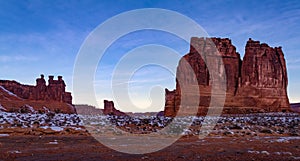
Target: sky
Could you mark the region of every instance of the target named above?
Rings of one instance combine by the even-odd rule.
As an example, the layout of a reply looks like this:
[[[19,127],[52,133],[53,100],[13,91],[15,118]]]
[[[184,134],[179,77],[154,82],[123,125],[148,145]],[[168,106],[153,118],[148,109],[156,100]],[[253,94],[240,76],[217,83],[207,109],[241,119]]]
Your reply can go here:
[[[73,91],[72,78],[75,61],[81,46],[89,35],[98,26],[114,16],[130,10],[146,8],[159,8],[175,11],[192,19],[200,25],[212,37],[229,37],[243,58],[246,41],[250,38],[264,42],[273,47],[281,45],[287,62],[289,80],[288,91],[290,102],[300,102],[300,77],[299,73],[300,67],[300,4],[297,0],[291,1],[274,0],[270,1],[231,1],[225,0],[205,1],[183,0],[157,1],[153,0],[145,1],[128,0],[112,1],[94,1],[88,0],[84,1],[26,0],[21,1],[17,0],[6,1],[0,0],[0,79],[16,80],[26,84],[35,84],[35,80],[40,74],[51,75],[62,75],[67,85],[67,91]],[[95,76],[94,85],[96,97],[98,102],[98,107],[102,108],[103,99],[114,100],[114,95],[110,87],[114,69],[120,60],[129,52],[138,47],[149,44],[158,44],[166,46],[183,55],[187,53],[189,49],[188,43],[172,34],[160,31],[150,30],[141,30],[123,36],[116,41],[107,49],[99,62]],[[174,75],[167,69],[154,65],[147,65],[134,72],[128,85],[130,98],[137,107],[117,107],[124,111],[157,111],[163,109],[164,93],[164,88],[175,89]],[[152,52],[142,51],[139,55],[142,57]],[[153,90],[158,90],[154,98],[150,97]],[[90,104],[79,100],[73,101],[78,104]],[[150,104],[156,101],[161,103],[152,105]],[[117,30],[119,26],[110,30]]]

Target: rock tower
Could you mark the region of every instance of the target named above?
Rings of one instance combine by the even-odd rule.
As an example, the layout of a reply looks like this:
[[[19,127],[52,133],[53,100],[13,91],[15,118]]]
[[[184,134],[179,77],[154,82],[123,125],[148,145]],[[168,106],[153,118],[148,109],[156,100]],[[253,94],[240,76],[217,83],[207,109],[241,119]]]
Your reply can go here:
[[[242,61],[235,47],[228,38],[210,38],[210,39],[191,37],[190,51],[178,63],[176,78],[183,81],[181,85],[188,86],[188,88],[199,88],[200,94],[198,115],[205,115],[211,99],[211,92],[212,80],[211,75],[205,62],[210,62],[210,69],[221,74],[225,72],[226,76],[226,96],[223,113],[244,113],[289,111],[290,109],[287,93],[287,89],[288,81],[286,64],[281,47],[271,47],[264,43],[250,39],[246,42],[245,55]],[[191,100],[187,102],[193,102],[193,100],[198,98],[193,97],[193,94],[186,92],[182,92],[179,84],[176,80],[176,88],[173,92],[166,89],[165,98],[165,108],[164,112],[166,116],[175,116],[179,108],[184,108],[189,105],[181,105],[181,99],[183,95]],[[214,49],[218,50],[220,59],[216,58]],[[197,80],[192,80],[192,71],[196,76]],[[182,62],[187,62],[193,71],[189,70],[186,64]],[[220,61],[223,61],[224,68],[220,68]]]

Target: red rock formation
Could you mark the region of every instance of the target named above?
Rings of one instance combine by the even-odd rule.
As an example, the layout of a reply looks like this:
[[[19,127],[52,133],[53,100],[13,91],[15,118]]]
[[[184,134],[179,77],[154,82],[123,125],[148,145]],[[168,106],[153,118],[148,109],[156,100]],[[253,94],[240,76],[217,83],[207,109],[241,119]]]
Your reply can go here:
[[[224,39],[218,38],[205,39],[192,37],[191,41],[190,52],[181,59],[177,68],[176,83],[176,90],[172,91],[166,90],[166,103],[164,112],[166,116],[175,116],[180,107],[185,108],[192,105],[195,100],[199,99],[199,106],[198,115],[205,115],[211,99],[211,95],[212,79],[219,79],[222,84],[222,79],[225,79],[224,75],[226,74],[226,98],[223,113],[242,113],[261,112],[284,111],[289,110],[289,103],[287,95],[287,74],[284,56],[281,47],[277,48],[270,47],[266,44],[260,44],[260,42],[249,39],[246,46],[245,56],[243,62],[240,60],[240,54],[236,52],[236,48],[231,44],[231,40],[227,38]],[[189,89],[194,89],[199,87],[200,98],[194,93],[189,92]],[[187,98],[187,104],[181,104],[181,98]],[[213,72],[209,73],[208,66]],[[194,71],[196,78],[192,77]],[[223,62],[224,68],[220,67]],[[219,51],[219,56],[215,53]],[[189,66],[193,69],[189,71]],[[180,80],[180,85],[177,81]],[[185,88],[183,92],[182,87]]]
[[[176,111],[175,106],[176,96],[176,92],[175,90],[171,91],[170,91],[167,89],[165,89],[165,106],[164,115],[170,116],[174,114]]]
[[[104,100],[104,107],[103,114],[108,115],[118,115],[116,116],[126,115],[125,113],[118,110],[114,107],[114,102],[112,101]]]
[[[287,88],[288,82],[286,65],[283,53],[281,47],[277,47],[273,48],[264,43],[260,44],[260,42],[249,39],[246,46],[244,60],[243,59],[242,70],[241,81],[239,86],[238,95],[242,97],[253,97],[253,100],[250,102],[244,99],[244,103],[264,108],[267,111],[281,111],[289,108],[289,101],[287,95]]]
[[[41,75],[41,78],[36,79],[36,86],[27,85],[23,85],[15,81],[4,80],[0,80],[0,86],[1,86],[20,97],[20,98],[34,100],[38,100],[55,101],[64,102],[70,104],[72,104],[72,97],[70,92],[66,92],[65,90],[65,86],[66,86],[63,80],[62,81],[62,76],[58,76],[58,80],[54,80],[53,78],[55,78],[53,76],[49,76],[48,86],[46,86],[46,83],[44,79],[44,75]]]
[[[61,76],[58,77],[58,80],[53,80],[54,76],[49,76],[48,86],[42,74],[41,77],[36,80],[36,85],[34,86],[21,84],[15,81],[5,80],[0,80],[0,86],[17,97],[21,100],[15,101],[11,98],[7,99],[0,99],[0,104],[6,104],[6,107],[12,109],[16,110],[21,107],[28,105],[32,106],[36,110],[43,110],[43,107],[47,107],[54,112],[73,113],[76,113],[76,111],[72,104],[72,98],[71,93],[65,91],[65,84]],[[4,92],[6,91],[1,91]]]

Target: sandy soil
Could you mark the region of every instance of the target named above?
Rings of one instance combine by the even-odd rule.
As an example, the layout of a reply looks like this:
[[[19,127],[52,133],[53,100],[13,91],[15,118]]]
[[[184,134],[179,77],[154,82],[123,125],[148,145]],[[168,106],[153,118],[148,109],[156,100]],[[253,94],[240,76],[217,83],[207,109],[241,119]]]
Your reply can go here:
[[[152,153],[140,155],[125,154],[112,150],[101,144],[91,136],[77,135],[45,135],[41,136],[25,135],[16,135],[0,136],[0,160],[83,160],[278,160],[282,161],[287,160],[300,160],[300,137],[280,136],[260,136],[238,137],[208,137],[202,140],[194,136],[182,138],[172,145],[160,151]]]
[[[218,119],[217,124],[207,137],[203,139],[197,138],[200,133],[199,129],[204,118],[181,117],[176,125],[170,125],[170,128],[164,132],[158,130],[168,125],[170,118],[160,118],[152,117],[145,119],[121,117],[104,116],[82,116],[63,114],[39,114],[33,113],[29,114],[11,113],[2,112],[0,115],[0,160],[96,160],[187,160],[214,160],[218,161],[229,160],[277,160],[281,161],[290,160],[300,160],[300,138],[299,115],[290,113],[278,113],[225,116]],[[191,127],[183,132],[184,136],[173,144],[159,151],[140,155],[126,154],[111,149],[101,144],[87,132],[87,130],[95,136],[104,137],[107,142],[115,147],[122,146],[127,151],[135,152],[145,150],[157,148],[157,145],[162,145],[172,139],[181,127],[187,123],[193,122]],[[115,124],[115,126],[131,133],[140,134],[150,133],[152,134],[145,138],[135,137],[111,128],[108,122]],[[159,138],[153,139],[155,134]],[[83,127],[83,122],[87,125]],[[152,131],[157,131],[157,133],[152,133]]]

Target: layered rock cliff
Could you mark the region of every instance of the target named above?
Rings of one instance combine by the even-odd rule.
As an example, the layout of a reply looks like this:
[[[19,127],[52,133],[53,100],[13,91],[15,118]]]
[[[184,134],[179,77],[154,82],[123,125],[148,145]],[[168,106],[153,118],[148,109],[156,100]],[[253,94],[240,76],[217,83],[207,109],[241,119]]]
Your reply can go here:
[[[211,99],[212,79],[220,79],[218,84],[214,84],[214,86],[220,86],[226,82],[226,95],[223,113],[241,113],[264,112],[289,111],[289,102],[287,94],[287,70],[283,52],[280,47],[273,48],[263,43],[249,39],[246,46],[244,58],[242,62],[239,52],[238,54],[235,47],[228,38],[213,38],[209,39],[192,37],[191,40],[190,52],[181,59],[177,68],[176,79],[176,88],[173,92],[166,89],[165,106],[164,112],[166,116],[175,116],[180,107],[184,109],[190,106],[195,102],[199,102],[198,115],[205,115],[209,106]],[[188,90],[189,89],[199,89],[200,96]],[[182,104],[181,99],[185,98],[187,103]]]
[[[20,110],[24,111],[24,112],[28,111],[45,112],[50,111],[60,113],[76,113],[76,111],[72,104],[72,97],[70,92],[66,92],[65,89],[66,86],[62,77],[63,76],[58,76],[58,80],[54,80],[54,76],[49,76],[48,84],[47,86],[43,74],[41,77],[36,79],[36,86],[30,85],[24,85],[18,82],[9,80],[0,80],[0,105],[8,111],[15,112],[20,112]]]

